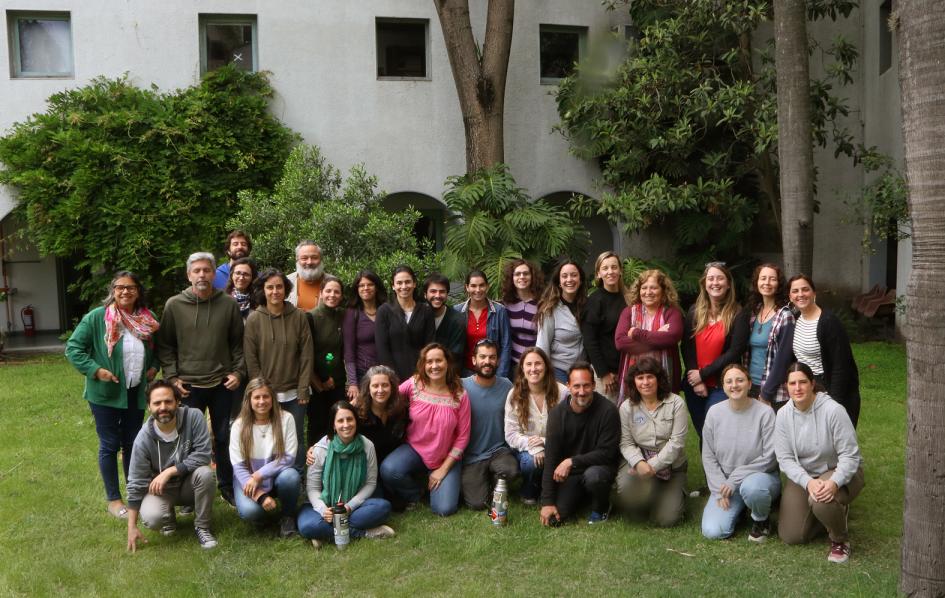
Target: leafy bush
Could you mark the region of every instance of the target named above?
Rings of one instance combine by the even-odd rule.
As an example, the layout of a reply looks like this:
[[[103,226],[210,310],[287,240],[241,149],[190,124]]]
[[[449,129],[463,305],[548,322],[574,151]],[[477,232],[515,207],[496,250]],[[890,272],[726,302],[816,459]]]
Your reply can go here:
[[[754,50],[750,42],[759,25],[771,18],[770,0],[689,0],[681,3],[662,0],[604,0],[604,5],[628,9],[636,31],[629,43],[620,42],[626,52],[619,64],[594,56],[580,65],[575,74],[561,82],[557,95],[560,129],[570,141],[573,154],[599,162],[605,191],[595,211],[622,225],[628,233],[660,225],[672,237],[676,261],[690,262],[692,269],[711,259],[735,260],[751,252],[745,234],[759,221],[774,224],[756,236],[779,241],[780,200],[777,163],[776,81],[772,43]],[[811,52],[818,52],[825,63],[826,76],[811,82],[812,141],[822,147],[832,144],[836,155],[852,156],[855,162],[871,150],[854,146],[852,134],[840,123],[851,112],[846,101],[838,97],[837,89],[851,82],[857,56],[855,46],[838,35],[828,47],[812,43]],[[846,17],[856,4],[849,0],[811,0],[807,6],[810,19]],[[755,217],[765,210],[768,219]]]
[[[543,200],[532,201],[524,190],[517,186],[506,165],[501,164],[469,175],[450,177],[447,181],[448,189],[444,199],[451,214],[448,219],[443,259],[445,272],[450,276],[462,277],[471,269],[482,269],[492,283],[490,291],[496,297],[500,291],[500,275],[506,262],[519,257],[545,264],[563,254],[581,257],[586,253],[590,240],[588,231],[577,222],[581,214],[566,207],[555,206]]]
[[[261,192],[246,191],[239,194],[239,211],[228,223],[228,227],[245,229],[253,238],[253,254],[259,263],[280,268],[287,272],[295,271],[295,247],[300,240],[312,239],[321,247],[325,269],[349,285],[359,269],[371,269],[387,281],[397,264],[410,264],[421,277],[438,268],[438,261],[430,244],[418,241],[412,233],[420,215],[415,209],[389,213],[382,205],[384,194],[378,191],[376,177],[368,175],[361,166],[354,166],[344,179],[339,170],[328,163],[318,147],[300,145],[293,150],[285,164],[282,176],[271,195]]]
[[[225,68],[209,73],[199,85],[169,93],[135,87],[126,77],[115,79],[97,78],[84,87],[55,94],[48,99],[48,109],[17,124],[0,141],[0,183],[15,186],[19,200],[17,209],[26,219],[29,236],[42,254],[76,259],[78,278],[71,286],[87,303],[100,299],[113,271],[124,268],[140,273],[156,304],[175,291],[175,278],[166,274],[180,272],[187,255],[200,249],[218,249],[239,190],[271,187],[296,137],[268,112],[268,99],[273,93],[266,76]]]

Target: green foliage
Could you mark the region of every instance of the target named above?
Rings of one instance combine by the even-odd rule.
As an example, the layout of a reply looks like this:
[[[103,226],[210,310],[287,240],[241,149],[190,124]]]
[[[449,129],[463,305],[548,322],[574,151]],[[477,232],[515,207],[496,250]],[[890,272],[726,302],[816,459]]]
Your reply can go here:
[[[516,258],[525,258],[540,264],[546,263],[564,254],[583,256],[589,243],[589,234],[583,226],[577,223],[582,202],[575,202],[575,209],[553,205],[543,200],[532,201],[525,190],[518,187],[507,166],[500,164],[475,173],[448,178],[444,199],[451,214],[447,224],[444,255],[444,270],[449,276],[462,277],[471,269],[482,269],[492,283],[490,293],[496,297],[500,291],[501,273],[506,262]]]
[[[872,240],[874,236],[884,240],[890,239],[899,240],[909,237],[907,226],[909,218],[906,183],[902,175],[895,165],[892,159],[887,156],[871,152],[862,161],[866,173],[876,173],[875,178],[863,188],[858,196],[847,202],[853,215],[854,221],[864,226],[862,245],[865,252],[872,252]]]
[[[685,2],[634,0],[628,8],[637,35],[625,47],[627,56],[610,72],[589,60],[559,86],[557,98],[561,130],[570,141],[573,154],[600,163],[604,188],[597,211],[633,232],[655,226],[664,227],[673,240],[677,261],[700,266],[707,256],[731,260],[748,252],[743,240],[761,209],[772,209],[776,223],[780,215],[777,174],[777,126],[773,45],[752,50],[751,37],[761,23],[771,18],[771,3],[765,0],[693,0]],[[848,131],[838,123],[850,113],[846,102],[836,97],[836,89],[851,82],[857,56],[854,45],[839,37],[826,47],[812,42],[811,52],[820,51],[828,65],[826,77],[811,82],[813,139],[820,147],[833,143],[836,153],[859,158],[863,148],[856,148]],[[807,5],[811,18],[847,16],[856,4],[850,0],[817,0]],[[604,2],[612,8],[627,6],[626,0]]]
[[[361,166],[354,166],[346,177],[324,157],[318,147],[300,145],[293,150],[286,162],[281,178],[272,193],[247,191],[239,193],[239,211],[228,223],[228,227],[245,229],[253,238],[253,255],[261,265],[269,265],[291,272],[295,270],[295,247],[301,239],[315,240],[321,248],[326,270],[350,284],[359,269],[372,269],[386,281],[397,265],[407,263],[421,276],[438,268],[438,262],[430,244],[418,242],[412,233],[420,215],[415,209],[389,213],[381,206],[385,195],[377,190],[377,177],[368,175]]]
[[[187,255],[197,250],[218,249],[238,190],[268,188],[274,181],[296,136],[268,113],[268,99],[273,93],[266,76],[227,68],[209,73],[199,85],[169,93],[135,87],[125,76],[117,79],[97,78],[84,87],[55,94],[48,99],[48,109],[17,124],[0,141],[0,182],[17,188],[19,212],[27,219],[29,236],[43,254],[75,259],[78,276],[72,287],[87,302],[100,299],[113,270],[128,269],[139,273],[157,301],[175,291],[171,272],[180,272]]]

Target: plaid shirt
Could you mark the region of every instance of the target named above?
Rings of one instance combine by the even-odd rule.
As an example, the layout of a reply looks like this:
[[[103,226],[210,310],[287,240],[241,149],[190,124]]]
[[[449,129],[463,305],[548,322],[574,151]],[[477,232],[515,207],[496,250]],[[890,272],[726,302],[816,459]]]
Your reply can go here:
[[[761,385],[763,389],[775,363],[776,357],[780,348],[780,344],[786,331],[786,326],[794,324],[795,318],[789,304],[782,307],[775,315],[772,320],[772,325],[768,340],[765,358],[765,366],[761,381]],[[783,385],[779,385],[774,394],[774,402],[779,403],[786,402],[789,397]],[[750,326],[753,327],[758,315],[753,313],[750,317]],[[746,362],[750,361],[750,349],[746,354]],[[751,364],[746,363],[746,368]]]

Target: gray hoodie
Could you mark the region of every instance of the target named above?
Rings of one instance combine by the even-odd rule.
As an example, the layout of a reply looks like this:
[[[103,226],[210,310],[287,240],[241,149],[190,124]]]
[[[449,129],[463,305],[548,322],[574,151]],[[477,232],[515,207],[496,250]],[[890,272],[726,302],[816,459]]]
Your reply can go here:
[[[178,438],[171,442],[165,442],[156,434],[154,416],[149,417],[137,435],[133,445],[127,485],[127,495],[129,508],[140,510],[141,503],[147,494],[150,483],[161,471],[176,465],[178,472],[168,483],[169,488],[176,487],[197,468],[210,463],[211,449],[209,432],[205,418],[200,410],[189,408],[182,404],[178,409],[176,416]]]
[[[792,481],[805,489],[812,479],[831,469],[836,469],[831,478],[839,487],[847,485],[862,464],[862,460],[855,431],[851,421],[844,408],[825,393],[821,392],[816,395],[812,406],[805,412],[799,411],[791,400],[778,412],[775,427],[775,451],[781,471]]]

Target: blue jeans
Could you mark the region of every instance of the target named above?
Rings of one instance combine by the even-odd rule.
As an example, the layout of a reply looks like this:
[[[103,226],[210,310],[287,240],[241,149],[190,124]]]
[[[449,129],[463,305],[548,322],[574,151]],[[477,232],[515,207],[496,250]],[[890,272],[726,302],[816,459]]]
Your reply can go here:
[[[294,517],[296,513],[296,507],[300,490],[300,476],[294,468],[286,468],[276,476],[270,495],[281,503],[282,515],[286,517]],[[237,511],[241,519],[253,522],[261,521],[264,517],[266,512],[261,505],[244,494],[238,483],[234,478],[234,494]]]
[[[704,425],[705,419],[709,409],[716,404],[725,401],[727,397],[721,388],[713,387],[708,387],[709,395],[704,398],[697,395],[686,381],[684,381],[683,388],[686,400],[687,408],[690,414],[693,425],[700,439],[700,451],[701,449],[702,432]]]
[[[352,538],[362,538],[367,530],[384,524],[390,515],[391,505],[387,500],[376,498],[369,498],[349,515],[349,531]],[[316,513],[311,504],[305,502],[299,510],[297,525],[300,535],[307,539],[333,540],[333,526],[324,520],[321,513]]]
[[[213,455],[216,466],[216,474],[218,486],[222,492],[229,492],[233,485],[233,471],[229,456],[229,444],[230,416],[233,393],[221,383],[211,388],[198,388],[185,383],[185,386],[190,394],[182,400],[185,405],[198,409],[202,412],[209,409],[213,438]]]
[[[99,438],[98,463],[106,494],[106,501],[121,500],[117,464],[117,453],[121,449],[124,475],[127,482],[133,444],[137,434],[142,426],[144,411],[135,407],[129,407],[122,409],[89,403],[95,422],[96,431]],[[128,391],[128,400],[130,405],[137,405],[137,387]]]
[[[522,499],[539,499],[541,491],[543,468],[536,466],[534,456],[526,451],[513,451],[518,461],[522,480],[521,495]]]
[[[394,450],[382,463],[380,469],[380,476],[386,488],[408,502],[419,502],[422,496],[423,487],[418,484],[413,475],[422,474],[428,475],[431,471],[426,466],[419,455],[410,445],[405,443]],[[461,481],[461,463],[457,462],[452,467],[438,487],[430,492],[430,508],[436,515],[447,516],[453,514],[458,510]]]
[[[703,535],[710,539],[722,539],[730,537],[734,532],[736,523],[740,514],[747,506],[750,510],[752,519],[756,521],[763,521],[769,517],[772,501],[780,495],[781,484],[778,472],[765,473],[759,472],[748,475],[742,482],[737,492],[733,493],[729,500],[729,507],[727,511],[721,509],[718,504],[719,495],[713,492],[706,503],[701,525]]]

